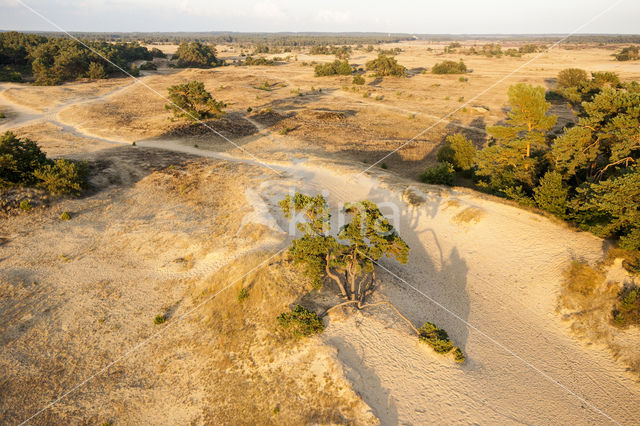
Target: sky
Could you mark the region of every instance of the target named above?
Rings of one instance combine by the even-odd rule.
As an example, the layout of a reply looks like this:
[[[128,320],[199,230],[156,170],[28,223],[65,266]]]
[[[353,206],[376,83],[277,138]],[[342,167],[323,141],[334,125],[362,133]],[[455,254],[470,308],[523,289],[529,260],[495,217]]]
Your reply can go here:
[[[256,1],[234,0],[0,0],[0,30],[55,31],[54,27],[27,9],[20,1],[34,9],[66,31],[117,32],[227,31],[250,32],[385,32],[431,34],[564,34],[573,32],[620,0],[384,0],[262,0]],[[623,0],[611,10],[581,29],[578,33],[640,34],[640,0]]]

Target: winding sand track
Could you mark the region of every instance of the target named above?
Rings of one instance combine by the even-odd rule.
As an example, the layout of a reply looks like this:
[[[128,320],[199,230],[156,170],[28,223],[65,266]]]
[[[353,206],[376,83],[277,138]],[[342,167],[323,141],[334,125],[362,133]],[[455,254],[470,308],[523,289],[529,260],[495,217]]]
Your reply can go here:
[[[356,166],[330,164],[319,160],[293,161],[264,161],[272,168],[284,173],[287,178],[264,182],[260,195],[270,213],[283,230],[287,225],[278,213],[277,199],[294,190],[325,194],[333,208],[352,200],[371,199],[396,220],[394,224],[412,249],[407,266],[385,260],[380,271],[382,285],[378,294],[394,303],[416,326],[431,320],[449,332],[450,338],[466,352],[467,362],[460,366],[438,356],[419,343],[394,316],[381,309],[374,315],[356,313],[344,319],[332,318],[322,339],[336,347],[352,384],[384,424],[470,423],[551,424],[634,423],[640,415],[640,384],[603,348],[587,346],[576,340],[554,310],[563,269],[574,259],[593,261],[603,256],[603,242],[589,234],[576,232],[543,217],[466,192],[412,184],[385,174],[357,176],[361,169]],[[180,140],[148,140],[137,142],[141,146],[259,165],[256,161],[242,156],[197,149]],[[62,124],[65,131],[91,138],[96,137],[57,121],[55,115],[71,103],[40,113],[9,104],[18,115],[0,130],[39,120]],[[261,128],[261,138],[279,138]],[[80,102],[101,102],[110,94]]]

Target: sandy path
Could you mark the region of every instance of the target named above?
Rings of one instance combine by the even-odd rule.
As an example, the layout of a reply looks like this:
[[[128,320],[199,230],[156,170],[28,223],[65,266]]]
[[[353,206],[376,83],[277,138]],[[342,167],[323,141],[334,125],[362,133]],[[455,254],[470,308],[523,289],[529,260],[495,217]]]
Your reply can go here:
[[[325,192],[331,205],[367,198],[382,204],[383,210],[397,206],[396,226],[413,250],[406,266],[385,262],[385,266],[407,283],[383,272],[381,296],[390,300],[417,325],[432,320],[448,331],[454,342],[463,348],[469,360],[460,367],[436,356],[415,341],[399,322],[389,323],[393,317],[380,313],[387,321],[382,322],[369,315],[356,314],[344,321],[332,320],[324,335],[325,342],[336,346],[355,388],[385,424],[445,422],[462,423],[600,423],[610,421],[626,423],[640,415],[640,386],[604,349],[586,346],[574,339],[555,313],[556,299],[561,272],[573,258],[595,260],[603,254],[602,241],[586,233],[577,233],[537,215],[456,190],[424,193],[414,190],[425,199],[420,205],[411,205],[403,200],[407,183],[390,184],[384,176],[356,176],[359,170],[340,169],[317,162],[269,161],[269,166],[286,174],[289,181],[265,182],[261,194],[278,224],[285,226],[277,212],[276,201],[292,189],[310,192]],[[150,140],[138,143],[144,146],[259,165],[255,160],[186,146],[179,141]],[[467,209],[476,212],[477,222],[460,222],[457,215]],[[428,297],[442,304],[447,310],[435,306]]]

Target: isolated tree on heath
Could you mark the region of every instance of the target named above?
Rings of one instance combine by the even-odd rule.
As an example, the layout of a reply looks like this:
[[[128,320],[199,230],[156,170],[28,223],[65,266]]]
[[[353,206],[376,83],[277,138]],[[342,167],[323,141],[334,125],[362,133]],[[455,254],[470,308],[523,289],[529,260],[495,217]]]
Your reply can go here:
[[[304,214],[306,221],[297,225],[298,229],[304,233],[303,237],[294,240],[289,251],[295,262],[305,266],[305,272],[314,282],[315,286],[319,286],[323,277],[327,276],[337,284],[343,298],[356,303],[361,308],[367,294],[372,290],[375,283],[374,265],[382,256],[392,257],[404,264],[407,260],[409,248],[374,203],[367,201],[348,204],[344,211],[351,216],[351,221],[341,229],[336,239],[330,235],[329,211],[325,199],[320,195],[314,197],[297,192],[293,197],[288,196],[279,203],[286,218],[290,218],[295,214]]]
[[[173,117],[196,121],[201,119],[214,118],[219,118],[223,116],[226,105],[224,102],[215,100],[204,88],[204,83],[196,81],[192,81],[188,83],[171,86],[168,90],[169,94],[169,98],[172,103],[164,106],[175,113]]]

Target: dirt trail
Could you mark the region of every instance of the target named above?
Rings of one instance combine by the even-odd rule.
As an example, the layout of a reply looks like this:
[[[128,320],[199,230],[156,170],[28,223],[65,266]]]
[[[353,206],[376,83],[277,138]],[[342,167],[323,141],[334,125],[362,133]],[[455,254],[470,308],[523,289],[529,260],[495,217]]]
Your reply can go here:
[[[359,176],[360,169],[332,165],[319,160],[303,161],[266,161],[271,168],[284,172],[288,178],[264,181],[260,194],[266,204],[266,211],[283,229],[286,225],[278,213],[277,200],[292,190],[324,193],[333,208],[349,201],[369,199],[380,204],[383,211],[394,217],[394,224],[412,249],[407,266],[384,261],[384,266],[403,280],[382,271],[379,296],[391,300],[416,326],[431,320],[448,331],[451,338],[467,355],[466,363],[460,366],[436,356],[422,345],[391,315],[376,311],[385,321],[368,314],[356,314],[345,320],[332,319],[322,339],[335,347],[353,385],[384,424],[421,424],[439,421],[462,423],[520,423],[535,424],[557,422],[580,424],[610,422],[625,423],[640,416],[640,385],[602,348],[588,347],[575,340],[554,311],[562,271],[572,259],[595,260],[603,255],[603,241],[585,233],[578,233],[540,216],[462,191],[414,186],[385,174]],[[243,156],[198,149],[179,140],[148,140],[139,142],[141,146],[256,165],[261,163]],[[273,138],[272,134],[261,129],[264,138]],[[76,129],[67,129],[89,137]]]

